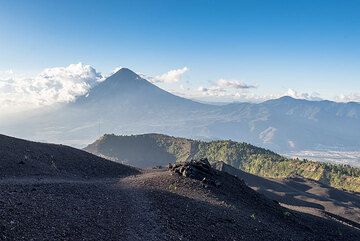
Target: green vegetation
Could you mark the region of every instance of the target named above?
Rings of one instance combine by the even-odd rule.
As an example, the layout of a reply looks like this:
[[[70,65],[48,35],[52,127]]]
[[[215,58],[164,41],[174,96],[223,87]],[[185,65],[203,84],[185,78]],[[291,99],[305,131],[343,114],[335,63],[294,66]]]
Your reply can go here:
[[[193,158],[200,158],[207,157],[210,162],[221,161],[234,167],[256,175],[272,178],[279,178],[281,179],[296,175],[311,179],[316,180],[333,187],[347,190],[360,192],[360,169],[346,165],[339,165],[323,163],[306,160],[292,159],[286,158],[268,150],[260,148],[244,143],[240,143],[229,141],[214,141],[212,142],[198,142],[197,147],[198,151],[194,154]]]
[[[316,162],[307,160],[293,159],[286,158],[271,151],[245,143],[235,142],[228,140],[205,142],[182,138],[178,138],[157,134],[145,134],[147,135],[129,136],[121,136],[107,135],[87,148],[96,154],[102,154],[120,160],[124,159],[133,160],[137,160],[142,163],[152,160],[160,160],[164,163],[168,163],[173,161],[182,162],[191,159],[207,158],[212,163],[219,161],[223,161],[227,164],[253,174],[265,177],[274,178],[285,178],[296,175],[315,180],[334,187],[347,190],[360,192],[360,169],[346,165],[339,165]],[[117,145],[109,145],[110,142]],[[114,150],[118,151],[115,156]],[[112,150],[112,153],[105,150]],[[125,152],[126,158],[123,157]],[[107,145],[107,148],[102,148]]]
[[[360,169],[345,165],[338,165],[322,163],[307,160],[291,159],[282,158],[273,162],[269,159],[255,158],[243,163],[241,169],[250,173],[266,177],[275,178],[286,178],[290,176],[297,175],[307,178],[319,181],[321,182],[337,188],[360,192]]]

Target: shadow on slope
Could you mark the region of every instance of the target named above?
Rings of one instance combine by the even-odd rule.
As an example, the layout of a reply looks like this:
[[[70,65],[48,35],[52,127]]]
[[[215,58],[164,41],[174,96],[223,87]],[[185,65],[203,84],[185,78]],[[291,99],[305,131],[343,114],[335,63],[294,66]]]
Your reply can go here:
[[[357,223],[360,224],[360,197],[355,193],[351,193],[333,188],[319,182],[301,177],[292,177],[282,180],[269,179],[251,174],[245,172],[230,166],[222,162],[219,162],[213,165],[219,170],[225,171],[230,174],[241,178],[252,188],[268,197],[286,205],[308,208],[313,208],[345,218]]]
[[[139,135],[123,136],[109,135],[107,134],[102,137],[83,149],[94,154],[108,158],[117,162],[129,164],[136,167],[147,168],[176,162],[177,160],[176,152],[188,152],[191,147],[190,139],[176,138],[159,134],[149,134]]]
[[[218,172],[214,174],[214,178],[222,184],[220,186],[204,185],[204,182],[196,179],[183,177],[170,171],[161,170],[140,176],[133,181],[133,186],[144,191],[156,207],[156,213],[161,221],[164,228],[185,240],[348,240],[360,238],[359,231],[328,219],[289,210],[251,189],[241,180],[229,174]]]

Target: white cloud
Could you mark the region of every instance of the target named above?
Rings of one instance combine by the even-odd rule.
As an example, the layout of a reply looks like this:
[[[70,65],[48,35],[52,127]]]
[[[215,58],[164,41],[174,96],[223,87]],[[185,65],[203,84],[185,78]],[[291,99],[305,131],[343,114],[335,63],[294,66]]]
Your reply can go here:
[[[14,75],[14,71],[10,69],[9,70],[1,71],[0,72],[0,80],[5,80],[9,79]]]
[[[224,97],[233,99],[237,99],[244,98],[247,94],[238,92],[239,90],[243,90],[252,88],[256,88],[255,86],[246,84],[240,81],[234,80],[219,79],[219,80],[214,83],[208,87],[200,86],[197,90],[204,96],[220,97]],[[238,91],[233,91],[236,90]]]
[[[35,77],[31,78],[22,78],[14,76],[6,80],[0,80],[0,110],[2,113],[18,111],[26,109],[49,105],[57,103],[74,101],[77,96],[83,95],[97,82],[102,79],[102,75],[89,65],[79,64],[72,64],[66,67],[46,68]]]
[[[198,86],[198,91],[202,93],[204,95],[208,96],[221,97],[227,95],[226,90],[218,86],[214,86],[206,87],[200,86],[199,88]]]
[[[266,99],[267,98],[263,96],[259,96],[251,93],[235,92],[230,92],[223,88],[217,86],[213,86],[207,87],[200,86],[197,90],[200,95],[193,95],[192,98],[197,98],[202,99],[202,97],[208,98],[207,97],[214,99],[212,100],[221,101],[262,101]]]
[[[240,86],[236,88],[237,83],[221,82],[217,81],[215,85],[212,85],[208,87],[201,86],[197,89],[198,93],[204,97],[209,97],[214,98],[219,100],[234,101],[241,101],[260,102],[265,101],[271,99],[275,99],[279,98],[283,96],[289,96],[297,99],[316,100],[322,100],[319,94],[315,92],[311,94],[307,93],[303,93],[290,89],[286,92],[282,94],[273,94],[261,95],[254,93],[246,91]],[[243,91],[234,91],[234,89],[240,90]],[[249,88],[257,88],[253,86]],[[247,84],[245,89],[248,89]],[[225,88],[229,86],[232,87]]]
[[[241,81],[233,80],[219,79],[216,83],[217,86],[225,88],[242,89],[244,89],[257,88],[253,85],[249,85],[242,82]]]
[[[335,97],[335,100],[341,102],[360,102],[360,92],[358,93],[342,94],[338,96]]]
[[[282,96],[289,96],[297,99],[314,100],[322,100],[319,93],[314,92],[310,94],[311,93],[302,93],[292,89],[288,89],[288,91]]]
[[[188,71],[189,70],[187,67],[183,67],[183,68],[172,70],[169,71],[163,74],[150,79],[151,82],[156,83],[172,83],[177,82],[181,79],[182,75]]]

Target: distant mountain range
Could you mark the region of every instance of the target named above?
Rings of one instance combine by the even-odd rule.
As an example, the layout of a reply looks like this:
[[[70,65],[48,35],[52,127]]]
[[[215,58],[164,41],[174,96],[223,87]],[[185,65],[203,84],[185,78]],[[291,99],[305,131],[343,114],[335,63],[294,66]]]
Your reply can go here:
[[[328,101],[311,101],[295,99],[288,97],[266,101],[258,104],[250,103],[237,103],[221,106],[201,103],[176,96],[159,88],[130,70],[123,68],[90,90],[88,94],[79,98],[75,102],[63,105],[40,112],[27,113],[23,119],[0,124],[0,131],[7,134],[27,138],[67,144],[82,147],[96,139],[103,133],[128,134],[153,133],[153,132],[204,140],[219,139],[230,139],[238,141],[242,141],[283,153],[306,150],[360,150],[360,103],[339,103]]]

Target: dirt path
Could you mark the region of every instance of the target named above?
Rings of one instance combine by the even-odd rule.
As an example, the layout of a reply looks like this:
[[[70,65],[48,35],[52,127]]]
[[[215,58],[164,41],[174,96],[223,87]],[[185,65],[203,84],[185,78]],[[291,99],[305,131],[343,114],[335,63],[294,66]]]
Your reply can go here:
[[[164,240],[164,230],[159,223],[156,211],[147,195],[148,190],[138,185],[141,180],[141,175],[133,177],[118,179],[76,180],[54,179],[4,179],[0,180],[0,190],[2,194],[0,200],[0,240],[45,240],[50,237],[55,240]]]
[[[127,240],[131,241],[142,240],[164,240],[166,231],[162,228],[161,221],[157,214],[158,213],[155,207],[150,199],[148,193],[152,190],[146,189],[142,186],[144,178],[154,175],[152,172],[147,174],[137,175],[121,179],[116,185],[118,187],[122,190],[125,196],[128,203],[129,210],[127,210],[127,225],[126,230]]]
[[[45,240],[50,237],[55,240],[126,240],[130,241],[145,240],[167,240],[171,239],[166,228],[158,214],[157,205],[153,204],[156,200],[149,198],[152,188],[144,185],[144,179],[148,178],[157,173],[144,173],[144,174],[117,179],[102,179],[80,180],[36,178],[0,179],[0,190],[2,194],[0,200],[0,240]]]

